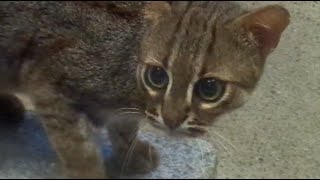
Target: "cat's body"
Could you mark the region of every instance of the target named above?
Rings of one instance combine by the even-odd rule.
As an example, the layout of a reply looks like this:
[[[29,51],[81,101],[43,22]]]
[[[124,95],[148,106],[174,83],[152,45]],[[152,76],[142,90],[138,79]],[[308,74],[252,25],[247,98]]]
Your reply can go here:
[[[3,2],[0,6],[1,21],[0,36],[1,61],[3,65],[8,67],[2,71],[1,92],[22,95],[31,99],[50,139],[69,172],[71,177],[87,178],[104,177],[103,161],[99,154],[98,150],[88,137],[90,132],[86,132],[86,124],[81,124],[77,119],[77,114],[81,112],[86,114],[96,123],[101,121],[99,115],[109,108],[114,108],[130,107],[130,98],[136,89],[135,76],[135,71],[138,62],[137,54],[142,33],[142,15],[143,3],[137,2],[123,2],[122,4],[113,2],[15,2]]]
[[[279,41],[280,35],[287,25],[289,16],[285,10],[277,6],[267,8],[243,17],[246,12],[233,3],[225,2],[157,2],[153,3],[141,2],[5,2],[0,4],[0,87],[1,93],[25,95],[30,97],[53,144],[70,177],[89,178],[101,178],[105,176],[102,159],[90,137],[86,123],[78,120],[79,112],[84,113],[91,119],[100,122],[110,116],[105,110],[124,108],[137,108],[155,123],[165,125],[173,130],[182,127],[191,132],[202,131],[202,127],[210,123],[216,116],[243,104],[243,97],[253,90],[262,73],[264,60]],[[125,156],[133,141],[138,125],[134,122],[118,121],[108,123],[111,139],[120,156]],[[139,141],[132,162],[137,162],[148,153],[151,147]],[[264,17],[266,13],[274,13],[278,19]],[[258,31],[252,31],[251,26],[261,25],[254,28]],[[156,162],[156,156],[152,155],[151,159]],[[133,163],[136,167],[141,166]],[[200,81],[205,77],[205,81]]]
[[[108,9],[109,3],[94,4],[82,2],[34,2],[32,3],[11,2],[2,4],[0,12],[13,13],[2,17],[1,38],[1,51],[5,51],[2,55],[5,61],[19,61],[22,65],[19,70],[19,77],[15,79],[23,82],[39,80],[51,85],[58,91],[76,102],[87,104],[91,99],[97,104],[115,104],[115,101],[128,101],[128,97],[135,88],[135,70],[138,63],[137,54],[142,33],[142,17],[141,10],[144,3],[132,3],[138,6],[140,13],[136,12],[132,16],[120,15]],[[21,83],[16,86],[25,91],[24,83]]]

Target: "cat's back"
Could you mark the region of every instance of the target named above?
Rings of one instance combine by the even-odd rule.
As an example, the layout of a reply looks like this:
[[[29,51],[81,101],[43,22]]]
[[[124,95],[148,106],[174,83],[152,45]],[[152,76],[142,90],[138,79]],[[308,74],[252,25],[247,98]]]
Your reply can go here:
[[[74,95],[78,93],[99,96],[104,95],[108,98],[118,97],[122,93],[124,97],[134,88],[135,84],[130,82],[134,82],[134,74],[137,61],[138,46],[142,33],[142,10],[145,2],[106,2],[98,1],[88,2],[67,2],[43,1],[41,2],[5,2],[0,4],[0,43],[1,55],[10,64],[15,64],[24,63],[30,61],[31,66],[26,69],[22,65],[23,78],[34,77],[39,74],[43,77],[47,77],[46,81],[61,85]]]

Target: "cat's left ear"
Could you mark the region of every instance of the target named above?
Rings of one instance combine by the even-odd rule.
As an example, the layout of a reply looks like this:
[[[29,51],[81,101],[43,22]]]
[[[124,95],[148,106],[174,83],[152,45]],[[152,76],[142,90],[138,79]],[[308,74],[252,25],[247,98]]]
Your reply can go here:
[[[246,36],[253,44],[259,48],[263,56],[268,56],[277,46],[280,40],[281,35],[288,25],[290,21],[290,14],[286,9],[281,6],[277,5],[270,5],[255,10],[248,13],[232,21],[229,27],[234,28],[238,30],[244,30]]]

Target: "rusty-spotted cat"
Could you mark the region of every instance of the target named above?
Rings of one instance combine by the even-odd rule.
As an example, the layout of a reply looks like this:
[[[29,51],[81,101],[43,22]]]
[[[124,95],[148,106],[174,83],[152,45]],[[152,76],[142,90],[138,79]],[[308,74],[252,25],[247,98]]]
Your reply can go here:
[[[256,86],[263,72],[265,61],[279,43],[282,33],[288,25],[290,16],[287,10],[277,4],[249,11],[243,10],[234,2],[164,2],[5,2],[0,4],[0,67],[1,99],[9,103],[8,96],[17,96],[24,102],[21,97],[27,97],[32,101],[51,142],[57,153],[68,176],[72,178],[102,178],[107,177],[101,156],[96,146],[90,138],[90,130],[85,122],[78,119],[80,112],[86,114],[89,120],[105,120],[114,148],[118,155],[118,160],[122,162],[134,141],[133,158],[126,164],[136,172],[147,172],[155,168],[158,163],[156,151],[145,142],[136,141],[137,122],[118,112],[127,109],[135,110],[146,115],[151,123],[159,127],[189,135],[204,133],[217,116],[240,107]],[[149,158],[153,161],[141,161],[138,167],[136,162],[144,158]],[[151,150],[153,156],[144,156]],[[110,110],[114,110],[114,115],[110,116]]]

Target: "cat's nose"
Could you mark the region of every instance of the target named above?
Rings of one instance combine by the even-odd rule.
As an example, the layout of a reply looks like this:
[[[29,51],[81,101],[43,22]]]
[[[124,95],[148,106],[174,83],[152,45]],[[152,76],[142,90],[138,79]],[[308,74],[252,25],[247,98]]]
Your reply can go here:
[[[174,130],[178,128],[185,120],[187,117],[186,115],[182,115],[174,113],[166,114],[167,113],[163,114],[163,119],[164,123],[170,130]]]
[[[185,97],[184,96],[180,97],[175,96],[175,98],[169,98],[165,100],[163,105],[161,109],[161,112],[164,124],[170,129],[173,130],[177,129],[183,122],[187,119],[189,110],[190,109],[188,105],[184,103],[185,99]]]
[[[164,120],[165,125],[171,130],[174,130],[178,128],[181,124],[182,123],[178,123],[180,122],[174,120],[170,120],[166,119],[167,120]]]

